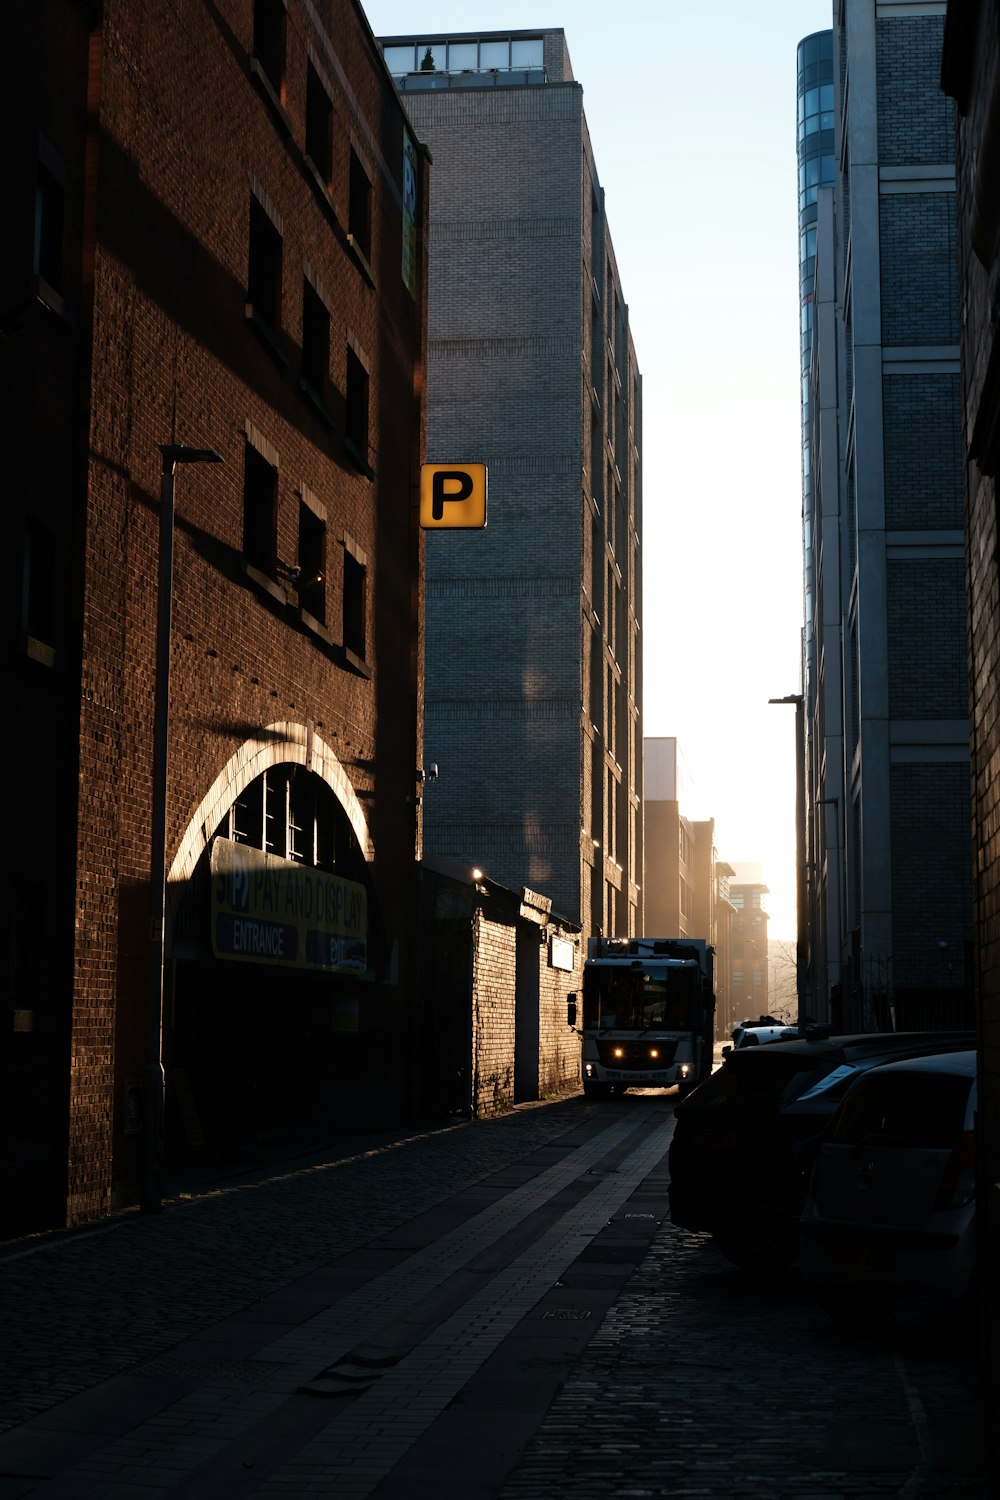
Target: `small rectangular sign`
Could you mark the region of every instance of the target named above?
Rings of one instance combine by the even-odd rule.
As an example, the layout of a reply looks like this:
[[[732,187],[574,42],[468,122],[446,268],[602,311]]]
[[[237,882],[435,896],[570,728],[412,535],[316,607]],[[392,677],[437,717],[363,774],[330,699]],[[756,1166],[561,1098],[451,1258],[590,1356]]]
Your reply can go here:
[[[421,468],[420,507],[420,525],[426,529],[481,529],[487,525],[487,466],[481,463],[423,464]]]
[[[568,940],[552,935],[550,939],[549,956],[550,967],[568,972],[573,972],[575,961],[575,945]]]

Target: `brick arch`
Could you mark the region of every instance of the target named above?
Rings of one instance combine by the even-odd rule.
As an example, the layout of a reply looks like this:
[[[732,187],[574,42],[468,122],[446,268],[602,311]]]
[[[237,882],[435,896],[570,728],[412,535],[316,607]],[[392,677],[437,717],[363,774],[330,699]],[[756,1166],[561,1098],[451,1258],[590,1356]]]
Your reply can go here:
[[[267,726],[256,736],[246,741],[230,759],[191,818],[170,868],[167,882],[177,890],[192,877],[197,863],[224,816],[248,785],[269,769],[282,765],[299,764],[320,777],[330,787],[347,816],[366,860],[372,861],[374,853],[365,815],[348,776],[335,753],[309,725],[291,721],[280,721]]]

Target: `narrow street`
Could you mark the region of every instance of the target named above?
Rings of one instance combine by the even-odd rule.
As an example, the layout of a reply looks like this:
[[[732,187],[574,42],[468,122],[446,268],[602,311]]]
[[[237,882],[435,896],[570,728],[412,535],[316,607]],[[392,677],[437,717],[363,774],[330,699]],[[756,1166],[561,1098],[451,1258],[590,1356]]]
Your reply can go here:
[[[652,1091],[596,1104],[576,1097],[518,1109],[507,1117],[396,1138],[354,1138],[326,1155],[271,1166],[209,1188],[189,1181],[158,1216],[125,1215],[90,1232],[7,1245],[3,1264],[0,1500],[23,1496],[94,1497],[379,1497],[383,1500],[559,1500],[571,1497],[714,1496],[809,1500],[841,1496],[981,1500],[975,1354],[944,1327],[910,1321],[861,1335],[834,1326],[789,1275],[751,1278],[728,1265],[705,1238],[675,1230],[666,1218],[666,1160],[676,1096]]]

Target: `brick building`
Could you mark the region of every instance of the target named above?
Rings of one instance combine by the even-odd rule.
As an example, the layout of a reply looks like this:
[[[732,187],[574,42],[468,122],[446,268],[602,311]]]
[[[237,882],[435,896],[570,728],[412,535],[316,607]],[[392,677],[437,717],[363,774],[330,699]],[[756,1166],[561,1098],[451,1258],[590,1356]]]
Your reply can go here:
[[[428,458],[439,462],[484,461],[489,465],[489,519],[485,531],[430,534],[427,549],[426,755],[441,769],[425,800],[425,846],[437,856],[481,866],[506,887],[540,889],[587,933],[631,934],[641,929],[642,797],[640,699],[641,384],[582,102],[562,30],[382,38],[384,53],[415,127],[433,153],[428,391]]]
[[[730,982],[733,1024],[768,1013],[770,1001],[769,934],[769,915],[763,902],[769,888],[761,882],[758,866],[735,863],[733,877],[730,881],[728,899],[735,912],[732,923]]]
[[[162,444],[218,451],[223,463],[177,462],[165,844],[168,891],[163,1039],[168,1147],[313,1128],[360,1104],[362,1120],[396,1117],[407,1101],[416,916],[417,770],[421,763],[422,548],[413,483],[422,452],[426,165],[357,0],[178,0],[169,6],[41,0],[5,18],[12,67],[5,88],[8,165],[0,277],[8,499],[3,667],[6,701],[17,704],[18,795],[8,800],[8,828],[18,856],[4,867],[5,991],[0,1038],[1,1196],[8,1232],[92,1218],[148,1189],[157,1074],[156,925],[150,950],[157,616],[159,520],[174,462]]]
[[[567,997],[580,989],[583,957],[579,927],[554,914],[549,897],[525,888],[515,893],[489,878],[484,871],[428,856],[421,866],[421,927],[433,936],[420,967],[421,1031],[424,1035],[422,1093],[429,1114],[463,1114],[475,1119],[503,1112],[516,1103],[541,1098],[580,1087],[580,1042],[577,1032],[567,1025]]]
[[[715,949],[716,1035],[728,1035],[733,1004],[731,986],[731,938],[734,913],[728,894],[733,868],[719,859],[715,843],[715,819],[691,820],[681,810],[687,795],[682,759],[676,737],[648,737],[644,739],[644,888],[643,903],[645,935],[659,937],[695,937],[704,939]]]
[[[823,188],[822,153],[813,183],[799,179],[816,202],[807,446],[810,464],[805,573],[809,598],[805,763],[812,940],[802,1004],[814,1016],[850,1026],[962,1024],[972,1018],[968,976],[971,927],[959,328],[956,288],[953,111],[938,86],[945,6],[928,0],[846,0],[836,8],[831,47],[834,106],[832,146],[838,166],[835,189]]]
[[[968,619],[972,795],[975,984],[979,1033],[980,1155],[977,1209],[982,1225],[983,1264],[994,1269],[984,1278],[987,1388],[982,1410],[993,1415],[1000,1409],[1000,1288],[995,1269],[1000,1266],[1000,863],[1000,792],[995,771],[1000,742],[1000,559],[997,512],[997,476],[1000,471],[1000,8],[987,0],[948,5],[942,75],[943,86],[957,107],[957,217],[962,359],[965,502],[969,606]],[[991,1493],[1000,1492],[1000,1435],[995,1422],[988,1423]]]

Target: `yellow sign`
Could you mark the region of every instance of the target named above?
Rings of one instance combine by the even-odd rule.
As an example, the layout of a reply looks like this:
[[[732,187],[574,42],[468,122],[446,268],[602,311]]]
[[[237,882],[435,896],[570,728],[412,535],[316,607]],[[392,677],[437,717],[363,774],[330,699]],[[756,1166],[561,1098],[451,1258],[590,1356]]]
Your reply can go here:
[[[212,895],[212,945],[216,957],[248,962],[363,974],[367,966],[367,894],[363,885],[219,837],[213,843],[211,855]]]
[[[484,463],[460,464],[423,464],[421,468],[420,523],[424,529],[480,529],[487,525],[487,469]]]

